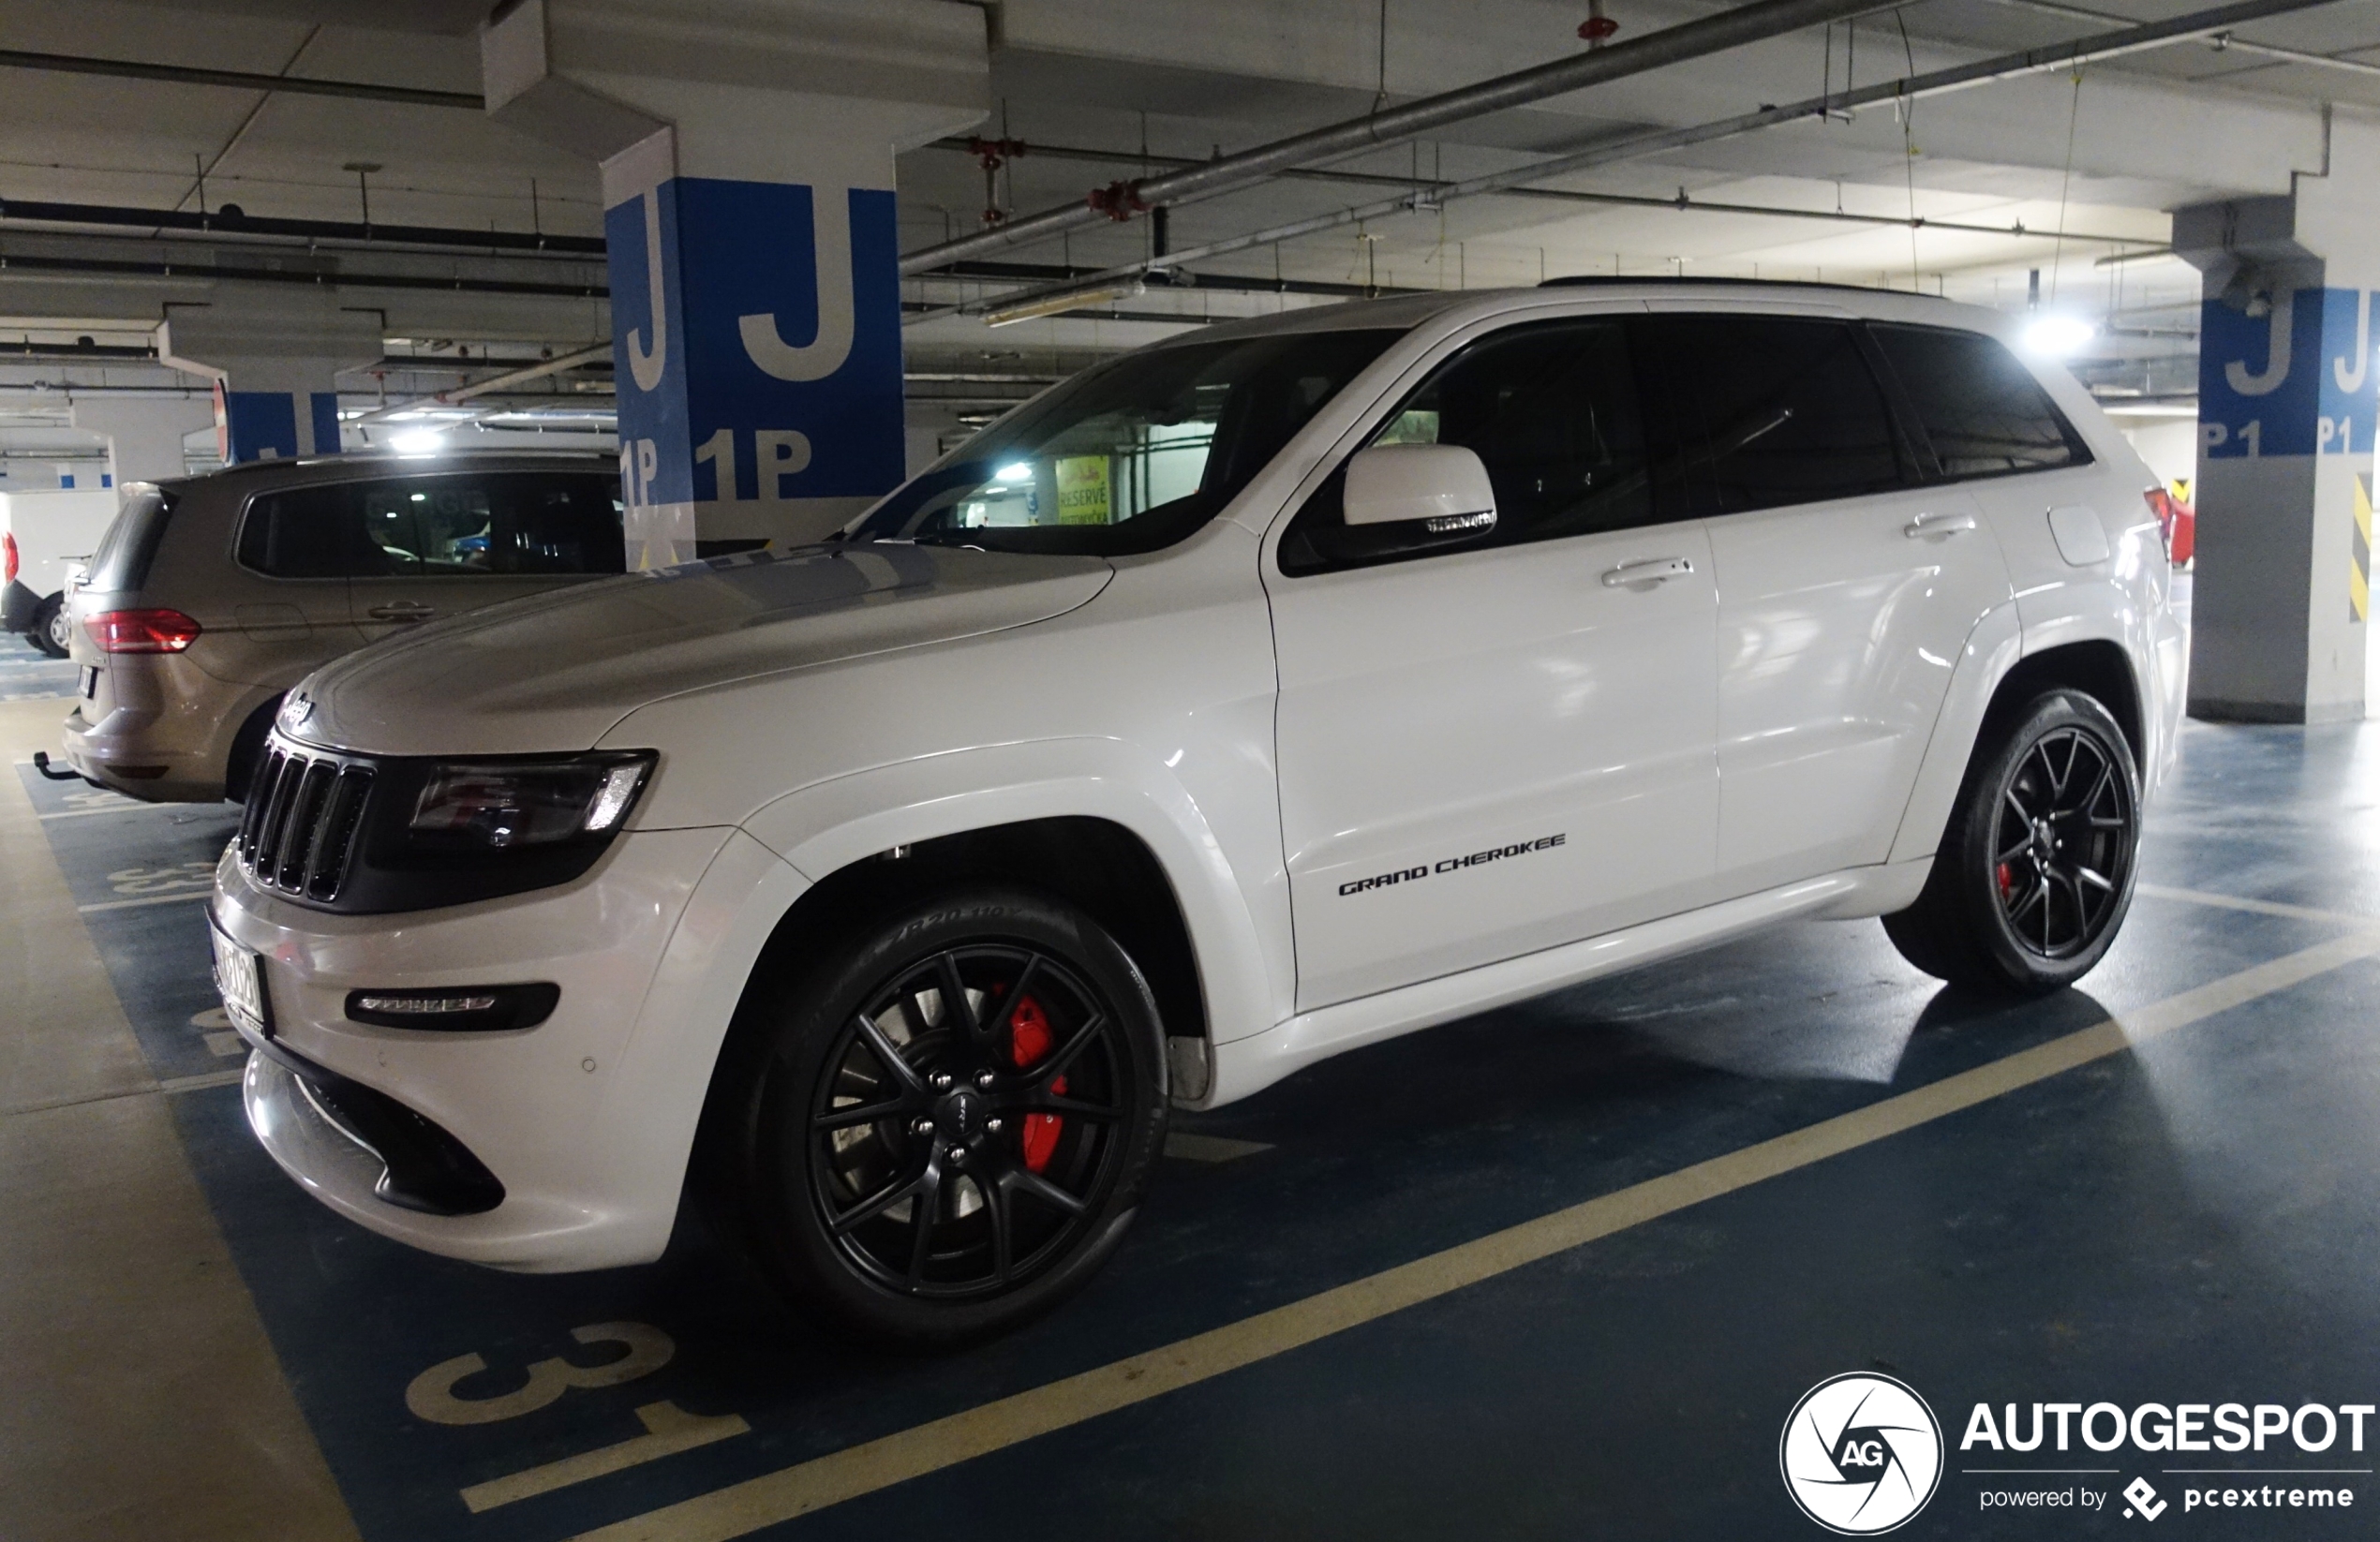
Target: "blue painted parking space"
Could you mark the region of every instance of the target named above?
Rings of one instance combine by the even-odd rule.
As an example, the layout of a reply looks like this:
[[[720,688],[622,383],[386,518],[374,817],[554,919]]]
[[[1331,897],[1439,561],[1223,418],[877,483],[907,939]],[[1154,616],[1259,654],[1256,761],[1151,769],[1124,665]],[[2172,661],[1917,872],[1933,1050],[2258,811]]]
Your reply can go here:
[[[22,637],[0,635],[0,702],[29,700],[72,700],[77,692],[77,668],[67,660],[55,660],[32,648]]]
[[[24,771],[24,784],[156,1075],[172,1087],[176,1124],[279,1357],[368,1542],[566,1538],[1154,1348],[2012,1055],[2339,934],[2336,924],[2145,895],[2116,950],[2081,989],[2019,1006],[1961,1000],[1903,965],[1874,924],[1807,924],[1346,1056],[1178,1130],[1257,1148],[1229,1161],[1172,1160],[1122,1253],[1081,1297],[1012,1338],[947,1359],[900,1359],[852,1347],[802,1323],[689,1215],[661,1263],[576,1277],[514,1277],[411,1253],[332,1216],[276,1170],[246,1131],[207,973],[202,893],[237,810],[144,806]],[[1449,1535],[1493,1516],[1497,1535],[1775,1535],[1785,1525],[1772,1452],[1792,1398],[1821,1375],[1882,1361],[1979,1398],[2154,1363],[2140,1336],[2197,1334],[2216,1357],[2283,1377],[2322,1365],[2298,1339],[2329,1298],[2249,1309],[2263,1248],[2375,1230],[2373,1137],[2350,1119],[2375,1075],[2365,1038],[2378,970],[2359,965],[2291,997],[2198,1025],[2141,1059],[2108,1061],[1778,1180],[1655,1222],[1244,1371],[778,1528],[791,1536],[934,1526],[970,1535]],[[2358,734],[2193,731],[2182,784],[2151,826],[2143,874],[2151,884],[2355,912],[2360,889],[2316,819],[2208,820],[2203,807],[2277,781],[2346,787],[2370,749]],[[2198,1146],[2232,1136],[2152,1122],[2224,1104],[2338,1148],[2320,1193],[2205,1194]],[[2191,1045],[2269,1034],[2269,1053],[2201,1075]],[[1713,1485],[1680,1494],[1668,1453],[1683,1441],[1709,1451]],[[2333,1073],[2316,1099],[2295,1090],[2308,1056]],[[2375,1343],[2358,1306],[2335,1329]],[[2323,1291],[2347,1264],[2310,1263]],[[2238,1219],[2280,1214],[2263,1240]]]

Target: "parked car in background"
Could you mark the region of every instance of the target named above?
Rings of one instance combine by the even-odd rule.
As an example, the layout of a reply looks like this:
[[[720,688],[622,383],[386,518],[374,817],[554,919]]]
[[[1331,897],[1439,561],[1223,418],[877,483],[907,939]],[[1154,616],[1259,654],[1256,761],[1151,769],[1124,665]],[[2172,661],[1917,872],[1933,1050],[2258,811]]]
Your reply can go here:
[[[259,463],[136,490],[104,537],[71,603],[73,658],[82,666],[79,700],[64,724],[64,750],[73,768],[90,780],[148,801],[243,799],[282,693],[311,670],[355,648],[429,620],[624,571],[624,547],[617,462],[607,455],[507,452],[411,457],[356,456]]]
[[[119,508],[119,494],[114,488],[0,491],[0,630],[21,633],[37,649],[58,659],[68,654],[68,627],[65,593],[70,567],[90,558]]]
[[[313,1195],[374,1230],[434,1252],[524,1271],[608,1268],[659,1257],[689,1192],[812,1312],[906,1343],[955,1343],[1019,1323],[1078,1287],[1118,1244],[1155,1169],[1170,1107],[1227,1104],[1328,1056],[1800,917],[1876,917],[1916,967],[1982,991],[2045,993],[2090,970],[2127,913],[2142,809],[2174,758],[2185,658],[2142,462],[2069,374],[2018,356],[2009,318],[1906,294],[1802,286],[1627,282],[1359,303],[1208,328],[1092,368],[1006,416],[820,547],[714,558],[446,624],[327,666],[291,693],[211,906],[218,986],[252,1053],[244,1086],[252,1129]]]

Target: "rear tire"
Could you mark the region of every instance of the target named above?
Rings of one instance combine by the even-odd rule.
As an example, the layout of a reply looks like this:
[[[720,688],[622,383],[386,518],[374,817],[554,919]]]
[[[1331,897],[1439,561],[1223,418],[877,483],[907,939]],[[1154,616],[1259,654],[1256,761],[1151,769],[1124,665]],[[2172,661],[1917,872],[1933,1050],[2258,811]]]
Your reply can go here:
[[[1980,745],[1951,814],[1927,882],[1911,908],[1883,918],[1885,931],[1905,959],[1919,970],[1961,986],[1997,994],[2041,995],[2068,986],[2097,965],[2121,927],[2133,894],[2139,831],[2140,785],[2129,744],[2102,704],[2075,689],[2045,692],[2001,723],[1998,737]]]
[[[68,656],[70,645],[70,621],[64,609],[62,597],[52,597],[40,602],[31,618],[31,626],[25,634],[29,643],[38,651],[51,658],[61,659]]]
[[[707,1121],[702,1176],[706,1206],[788,1295],[857,1335],[905,1349],[945,1349],[1004,1332],[1049,1310],[1082,1286],[1114,1251],[1136,1212],[1166,1137],[1168,1093],[1161,1018],[1147,982],[1123,948],[1089,915],[1050,898],[1011,890],[972,887],[922,901],[809,949],[807,968],[766,968],[749,989]]]

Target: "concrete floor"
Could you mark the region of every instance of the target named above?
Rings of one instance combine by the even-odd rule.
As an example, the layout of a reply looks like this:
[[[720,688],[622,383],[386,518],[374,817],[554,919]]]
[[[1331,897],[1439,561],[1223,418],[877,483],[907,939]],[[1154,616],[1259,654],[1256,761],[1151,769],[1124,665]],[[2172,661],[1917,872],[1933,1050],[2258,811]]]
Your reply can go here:
[[[2144,850],[2144,890],[2120,943],[2082,989],[2018,1008],[1959,1000],[1901,964],[1873,923],[1810,924],[1341,1058],[1227,1111],[1192,1119],[1133,1238],[1083,1297],[1013,1339],[947,1360],[890,1359],[851,1350],[794,1320],[691,1224],[659,1266],[571,1278],[512,1278],[406,1253],[332,1217],[278,1175],[244,1130],[207,986],[198,899],[231,811],[136,808],[23,772],[0,790],[0,1000],[13,1001],[0,1129],[0,1343],[19,1391],[0,1422],[0,1536],[443,1539],[783,1536],[1810,1536],[1778,1477],[1778,1432],[1800,1394],[1834,1372],[1882,1368],[1920,1390],[1946,1428],[1949,1472],[1907,1535],[1970,1537],[2120,1529],[2122,1505],[2056,1520],[1978,1509],[1989,1465],[2099,1466],[2044,1482],[2117,1490],[2138,1475],[2174,1494],[2173,1455],[1993,1458],[1956,1445],[1975,1401],[2373,1402],[2380,1385],[2380,729],[2192,728]],[[552,1398],[511,1399],[533,1361],[617,1357],[629,1342],[645,1373]],[[2284,1451],[2199,1463],[2356,1469],[2326,1478],[2379,1505],[2370,1453]],[[2274,1525],[2226,1514],[2225,1536],[2372,1535],[2354,1510]],[[41,744],[55,703],[0,704],[12,751]]]

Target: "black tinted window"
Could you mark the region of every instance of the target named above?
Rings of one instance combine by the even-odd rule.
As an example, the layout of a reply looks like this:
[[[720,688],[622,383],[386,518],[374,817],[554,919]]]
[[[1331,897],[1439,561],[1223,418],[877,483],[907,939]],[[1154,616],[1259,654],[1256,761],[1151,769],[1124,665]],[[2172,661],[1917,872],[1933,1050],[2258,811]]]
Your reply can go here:
[[[1849,323],[1797,318],[1731,315],[1656,317],[1645,324],[1645,353],[1661,384],[1661,458],[1675,465],[1692,513],[1718,514],[1853,497],[1902,485],[1905,461],[1882,393]]]
[[[238,542],[240,561],[257,571],[286,577],[468,576],[475,574],[596,573],[624,571],[625,555],[617,478],[608,474],[514,473],[427,475],[296,489],[258,497],[250,505]]]
[[[2084,464],[2090,457],[2041,387],[2018,360],[1998,340],[1971,333],[1882,324],[1870,329],[1915,410],[1943,477],[1974,477]]]
[[[154,488],[130,497],[109,526],[92,559],[84,586],[98,591],[136,590],[145,585],[148,572],[176,501],[175,495]]]
[[[1498,518],[1494,530],[1452,547],[1435,541],[1420,548],[1400,541],[1392,526],[1347,532],[1341,515],[1342,477],[1336,474],[1308,500],[1283,541],[1281,563],[1291,573],[1344,563],[1563,537],[1644,525],[1654,520],[1644,430],[1625,320],[1599,320],[1523,327],[1481,340],[1441,367],[1394,413],[1371,444],[1455,444],[1478,452],[1494,488]]]

